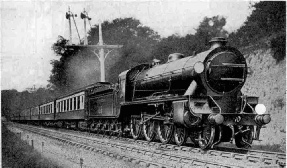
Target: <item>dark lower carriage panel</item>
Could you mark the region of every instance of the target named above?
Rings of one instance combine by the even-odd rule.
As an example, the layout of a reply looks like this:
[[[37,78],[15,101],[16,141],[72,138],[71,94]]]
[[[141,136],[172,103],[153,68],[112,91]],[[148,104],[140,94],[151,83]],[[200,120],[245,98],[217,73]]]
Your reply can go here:
[[[86,121],[85,123],[86,116],[87,118],[85,109],[81,110],[79,110],[64,112],[56,113],[56,115],[55,120],[56,120],[58,125],[62,125],[62,127],[71,128],[75,128],[86,129],[87,125]]]

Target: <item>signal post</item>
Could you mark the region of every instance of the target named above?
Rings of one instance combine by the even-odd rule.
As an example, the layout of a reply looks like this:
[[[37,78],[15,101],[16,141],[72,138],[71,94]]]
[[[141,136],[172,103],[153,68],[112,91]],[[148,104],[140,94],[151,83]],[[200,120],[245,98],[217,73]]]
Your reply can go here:
[[[110,53],[115,49],[118,49],[122,47],[124,45],[105,45],[103,41],[102,31],[101,22],[99,24],[99,41],[97,45],[88,45],[88,42],[86,32],[86,19],[91,20],[84,8],[84,12],[81,13],[81,18],[84,19],[84,30],[85,34],[84,41],[84,45],[69,45],[66,47],[74,49],[75,47],[90,48],[92,51],[97,57],[100,63],[100,74],[101,72],[100,82],[105,82],[105,60]],[[69,19],[69,24],[71,23]],[[106,54],[105,51],[105,50],[107,50]],[[70,37],[72,36],[70,33]],[[70,24],[69,26],[71,27]],[[71,34],[71,31],[70,32]]]

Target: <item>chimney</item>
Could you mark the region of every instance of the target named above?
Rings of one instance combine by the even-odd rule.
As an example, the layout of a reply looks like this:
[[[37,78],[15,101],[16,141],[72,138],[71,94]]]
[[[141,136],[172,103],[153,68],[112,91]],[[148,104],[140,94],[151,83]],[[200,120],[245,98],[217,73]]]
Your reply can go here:
[[[210,46],[210,49],[214,49],[219,47],[226,46],[227,42],[227,39],[223,37],[216,37],[212,38],[209,42]]]

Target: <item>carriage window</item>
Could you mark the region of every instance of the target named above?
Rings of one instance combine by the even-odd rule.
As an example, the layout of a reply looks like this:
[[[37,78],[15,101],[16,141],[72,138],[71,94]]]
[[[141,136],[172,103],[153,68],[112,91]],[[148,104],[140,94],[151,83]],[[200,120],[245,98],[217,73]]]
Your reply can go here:
[[[61,112],[63,112],[63,101],[61,101]]]
[[[68,111],[68,99],[65,100],[66,107],[66,111]]]
[[[64,111],[66,111],[66,100],[64,100]]]
[[[76,98],[77,97],[72,98],[74,99],[74,110],[78,109],[75,107],[77,107]]]
[[[84,107],[84,96],[81,96],[82,100],[81,105],[82,110]]]
[[[78,96],[77,99],[77,109],[80,109],[80,96]]]
[[[70,102],[68,98],[67,101],[67,111],[69,111],[70,103],[69,105]]]
[[[72,110],[72,98],[69,99],[70,103],[70,110]]]

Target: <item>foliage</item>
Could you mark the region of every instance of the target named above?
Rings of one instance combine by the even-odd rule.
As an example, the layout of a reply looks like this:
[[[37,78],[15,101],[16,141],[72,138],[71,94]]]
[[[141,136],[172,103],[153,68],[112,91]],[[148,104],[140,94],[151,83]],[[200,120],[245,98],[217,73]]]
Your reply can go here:
[[[17,115],[23,110],[27,108],[33,107],[42,103],[44,103],[51,100],[57,96],[58,96],[54,90],[50,90],[46,88],[40,88],[35,91],[36,92],[30,93],[27,91],[19,92],[15,90],[2,90],[1,93],[1,108],[2,116],[5,116],[8,120],[10,116],[14,114]]]
[[[150,28],[141,24],[139,20],[132,18],[118,18],[110,22],[106,21],[102,23],[103,38],[105,44],[114,45],[123,45],[123,47],[116,52],[116,51],[111,52],[106,63],[107,64],[106,69],[106,75],[107,81],[113,82],[117,82],[117,77],[119,73],[134,66],[138,64],[147,62],[152,59],[151,52],[155,44],[159,41],[160,37],[157,33]],[[97,44],[99,38],[98,34],[99,26],[95,25],[89,32],[88,40],[90,44]]]
[[[78,49],[74,49],[68,48],[69,41],[63,37],[62,36],[58,36],[58,40],[52,45],[52,49],[58,57],[59,55],[61,59],[57,60],[52,60],[51,63],[53,68],[52,69],[49,81],[59,92],[64,93],[66,92],[69,85],[67,78],[68,78],[66,69],[67,65],[67,63],[70,57],[78,53],[79,50]]]
[[[14,90],[2,90],[1,93],[1,115],[9,118],[9,114],[10,114],[18,110],[19,104],[20,99],[19,92],[17,92],[17,90],[12,89]]]
[[[219,16],[215,16],[211,18],[205,17],[196,30],[195,36],[201,41],[197,41],[197,43],[201,43],[207,45],[209,40],[214,37],[227,37],[228,32],[222,27],[224,27],[226,23],[226,19],[223,17]]]
[[[268,37],[274,34],[281,33],[286,34],[286,2],[282,1],[262,1],[252,5],[251,8],[255,8],[252,13],[247,19],[242,27],[235,32],[234,32],[229,35],[229,39],[230,43],[234,46],[242,47],[251,45],[258,42],[260,39],[265,38],[265,41],[268,40]]]
[[[223,17],[219,16],[215,16],[210,18],[206,17],[205,17],[196,30],[196,32],[194,35],[190,34],[186,35],[185,37],[181,37],[177,35],[173,35],[166,38],[164,38],[157,44],[155,49],[153,52],[153,56],[159,59],[166,61],[169,54],[178,52],[183,54],[187,56],[188,55],[193,55],[195,51],[196,53],[201,52],[208,49],[208,42],[212,37],[216,37],[220,36],[223,37],[227,37],[227,31],[222,27],[224,27],[226,23],[226,19]]]
[[[280,34],[282,35],[278,35],[272,38],[270,42],[271,42],[271,48],[273,53],[273,57],[276,61],[278,63],[283,60],[285,59],[286,55],[286,35],[284,34]]]
[[[114,45],[124,45],[121,49],[111,51],[105,62],[106,76],[107,81],[113,82],[117,82],[117,77],[120,72],[138,64],[139,63],[147,62],[149,60],[152,49],[159,39],[159,35],[148,27],[142,25],[139,20],[132,18],[119,18],[110,22],[106,21],[102,23],[102,27],[103,37],[105,44]],[[59,92],[65,92],[79,88],[99,81],[100,77],[100,65],[95,53],[98,54],[98,49],[93,49],[85,47],[73,46],[68,47],[67,45],[69,41],[60,36],[55,44],[53,44],[52,49],[61,59],[50,61],[53,67],[49,82],[53,84]],[[88,33],[88,39],[89,45],[96,45],[99,40],[99,25],[94,25]],[[109,50],[105,48],[105,53],[109,52]]]

